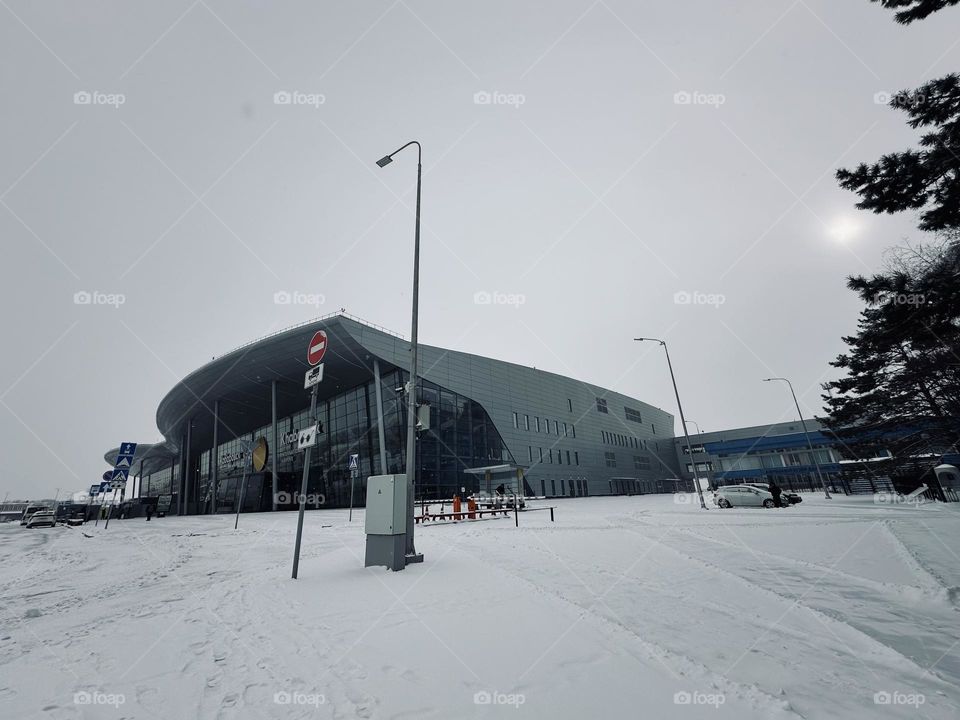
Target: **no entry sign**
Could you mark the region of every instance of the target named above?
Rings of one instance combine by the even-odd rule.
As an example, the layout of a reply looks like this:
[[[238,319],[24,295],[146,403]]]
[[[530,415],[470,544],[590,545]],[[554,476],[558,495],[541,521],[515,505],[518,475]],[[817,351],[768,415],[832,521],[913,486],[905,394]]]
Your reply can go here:
[[[322,330],[315,333],[308,346],[308,351],[307,358],[310,365],[316,365],[321,362],[325,354],[327,346],[327,334]]]

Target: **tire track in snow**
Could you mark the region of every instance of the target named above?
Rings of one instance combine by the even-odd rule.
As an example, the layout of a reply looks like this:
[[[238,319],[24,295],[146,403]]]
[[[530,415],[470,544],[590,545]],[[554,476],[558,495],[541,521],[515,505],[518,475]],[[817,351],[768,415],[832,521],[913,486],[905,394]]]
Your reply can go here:
[[[728,697],[735,697],[770,716],[782,713],[787,716],[802,717],[783,700],[753,685],[746,684],[717,673],[693,657],[666,647],[644,637],[633,627],[616,618],[597,612],[595,607],[604,603],[598,601],[583,603],[571,598],[558,589],[553,589],[535,582],[528,577],[510,571],[509,554],[504,563],[494,563],[475,551],[479,549],[467,546],[466,550],[480,562],[500,574],[533,588],[535,592],[574,610],[578,617],[584,617],[605,629],[611,643],[618,645],[632,657],[638,656],[622,643],[622,637],[625,632],[641,650],[643,659],[665,667],[676,678],[699,678],[693,683],[699,687],[710,687],[722,690]],[[534,550],[549,555],[534,545],[526,545],[526,551]],[[602,572],[620,578],[622,574]],[[589,527],[584,529],[596,530],[604,528]]]
[[[826,624],[854,634],[879,651],[878,657],[887,658],[887,669],[901,673],[905,664],[921,675],[934,674],[937,679],[946,684],[956,693],[960,692],[960,685],[955,677],[947,677],[932,671],[912,657],[868,631],[876,629],[876,625],[859,627],[856,622],[857,618],[835,609],[826,610],[814,607],[803,600],[811,589],[822,588],[824,593],[829,592],[822,581],[828,574],[818,565],[795,561],[801,565],[811,565],[822,575],[812,580],[789,575],[783,576],[765,566],[764,570],[772,575],[772,584],[782,584],[783,577],[802,582],[807,589],[793,597],[764,586],[738,573],[670,546],[663,546],[690,562],[697,564],[716,573],[735,578],[751,589],[774,596],[790,606],[804,609]],[[897,620],[917,621],[918,615],[899,616],[892,610],[886,609],[884,603],[875,603],[876,610],[893,618],[888,620],[893,627]],[[943,634],[943,624],[934,619],[926,623],[929,637],[938,640]],[[834,586],[837,596],[850,595],[843,586]],[[853,576],[847,576],[868,586],[870,581]],[[870,597],[870,592],[862,593],[863,598]],[[734,546],[740,552],[744,552],[742,547]],[[939,599],[927,594],[930,599]]]

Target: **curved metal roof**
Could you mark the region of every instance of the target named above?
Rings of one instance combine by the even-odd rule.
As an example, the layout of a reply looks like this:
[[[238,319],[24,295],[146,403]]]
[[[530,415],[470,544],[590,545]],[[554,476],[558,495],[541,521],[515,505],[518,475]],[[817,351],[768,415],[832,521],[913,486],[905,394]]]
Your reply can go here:
[[[409,348],[409,344],[400,337],[358,322],[341,313],[312,321],[247,344],[211,361],[185,377],[162,399],[157,411],[157,425],[172,448],[178,448],[189,418],[193,418],[193,442],[201,447],[212,443],[214,400],[220,401],[220,438],[227,439],[269,424],[271,420],[271,381],[277,380],[278,417],[282,417],[303,409],[307,403],[308,393],[303,386],[305,373],[310,367],[306,357],[307,346],[314,333],[322,329],[328,336],[328,349],[323,359],[325,380],[319,385],[319,399],[329,397],[367,381],[373,372],[373,354],[355,338],[359,327]],[[393,368],[392,364],[381,359],[383,372]]]

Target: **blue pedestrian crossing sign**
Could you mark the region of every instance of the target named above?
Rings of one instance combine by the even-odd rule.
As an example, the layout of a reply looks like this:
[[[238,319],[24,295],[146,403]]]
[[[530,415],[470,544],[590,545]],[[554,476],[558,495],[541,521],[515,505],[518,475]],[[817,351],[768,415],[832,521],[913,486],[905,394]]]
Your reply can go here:
[[[354,470],[358,469],[358,465],[359,455],[357,454],[351,454],[349,457],[349,469]]]
[[[120,446],[114,468],[119,468],[124,467],[129,468],[132,464],[134,459],[137,446],[137,443],[125,442]]]
[[[127,481],[130,469],[133,463],[138,443],[124,442],[120,446],[115,464],[109,482],[109,486],[114,489],[124,488]]]

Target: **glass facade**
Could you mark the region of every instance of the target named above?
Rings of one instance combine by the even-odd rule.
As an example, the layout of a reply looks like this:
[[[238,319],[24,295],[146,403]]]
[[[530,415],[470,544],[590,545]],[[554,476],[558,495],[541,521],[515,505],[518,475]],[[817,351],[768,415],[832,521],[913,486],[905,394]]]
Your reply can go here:
[[[374,380],[317,403],[316,419],[324,428],[311,452],[307,507],[348,507],[350,500],[349,455],[358,453],[360,465],[354,490],[354,506],[364,505],[367,476],[405,472],[406,416],[405,397],[395,389],[404,387],[409,374],[396,369],[380,377],[387,467],[381,465]],[[419,385],[419,404],[429,406],[429,428],[418,435],[417,498],[449,497],[464,486],[470,491],[478,490],[478,476],[463,474],[465,468],[515,462],[482,405],[421,378]],[[209,512],[213,502],[216,512],[234,512],[239,496],[244,462],[241,441],[252,441],[262,436],[271,444],[270,455],[276,454],[279,508],[290,509],[297,507],[305,453],[296,450],[296,433],[312,424],[308,407],[290,416],[278,418],[278,447],[272,447],[272,430],[269,424],[219,444],[215,454],[219,461],[216,498],[212,498],[211,450],[207,449],[193,456],[194,498],[200,512]],[[263,472],[254,474],[247,466],[243,511],[269,510],[272,505],[272,456]],[[150,476],[144,486],[151,495],[163,494],[158,488],[176,486],[169,469]]]

